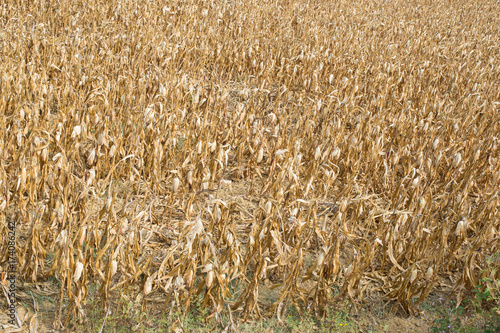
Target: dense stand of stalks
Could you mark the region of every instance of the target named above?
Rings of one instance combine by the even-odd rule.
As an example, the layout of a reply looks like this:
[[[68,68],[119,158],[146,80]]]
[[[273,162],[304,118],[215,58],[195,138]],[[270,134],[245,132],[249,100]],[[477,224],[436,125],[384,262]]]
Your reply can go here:
[[[321,314],[330,295],[364,301],[372,299],[388,300],[410,312],[433,291],[442,287],[454,291],[459,299],[483,278],[484,256],[500,251],[500,28],[499,10],[497,1],[331,1],[241,0],[227,1],[13,0],[0,5],[0,236],[5,238],[9,219],[17,223],[17,260],[23,281],[42,281],[54,276],[61,284],[57,322],[62,325],[67,315],[81,315],[90,283],[98,283],[101,299],[107,304],[112,291],[125,286],[138,286],[136,302],[144,304],[152,297],[164,299],[167,308],[186,307],[198,294],[214,316],[232,310],[247,316],[278,315],[286,305],[308,305]],[[258,294],[264,288],[278,292],[270,303]],[[8,261],[7,243],[1,240],[0,263]]]

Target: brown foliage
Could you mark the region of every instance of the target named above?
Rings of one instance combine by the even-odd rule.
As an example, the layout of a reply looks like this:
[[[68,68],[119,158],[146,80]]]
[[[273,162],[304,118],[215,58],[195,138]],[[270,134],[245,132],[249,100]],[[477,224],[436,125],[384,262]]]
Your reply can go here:
[[[9,218],[17,221],[19,271],[24,280],[40,281],[54,275],[61,282],[59,316],[62,320],[63,296],[69,300],[68,313],[78,313],[87,296],[89,281],[98,281],[104,302],[113,290],[125,285],[142,285],[138,301],[160,292],[167,305],[185,306],[197,295],[203,295],[203,304],[217,314],[230,308],[248,315],[279,315],[285,302],[311,304],[320,314],[335,285],[342,296],[361,300],[375,296],[394,301],[410,312],[436,288],[452,287],[460,293],[475,286],[481,277],[485,254],[500,251],[499,149],[500,117],[499,15],[494,1],[381,2],[323,1],[147,1],[27,1],[19,0],[0,6],[0,205],[0,233],[4,238]],[[280,293],[276,301],[267,305],[258,294],[266,282]],[[1,263],[8,259],[6,242],[0,242]],[[242,286],[242,292],[232,295],[234,282]]]

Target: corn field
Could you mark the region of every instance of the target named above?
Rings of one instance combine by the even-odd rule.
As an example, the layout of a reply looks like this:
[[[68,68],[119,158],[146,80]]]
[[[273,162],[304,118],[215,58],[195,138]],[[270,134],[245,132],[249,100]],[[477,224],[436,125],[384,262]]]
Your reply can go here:
[[[446,290],[460,301],[485,275],[485,256],[500,251],[500,10],[495,0],[386,1],[184,0],[159,1],[93,0],[13,0],[0,4],[0,236],[6,238],[8,221],[16,221],[16,257],[20,282],[37,283],[52,278],[59,282],[55,326],[63,327],[71,317],[83,317],[90,284],[98,284],[100,298],[107,307],[113,293],[130,286],[136,305],[163,302],[166,311],[185,310],[199,297],[212,318],[232,312],[244,319],[275,316],[281,319],[284,307],[311,308],[321,317],[328,300],[343,297],[361,305],[378,299],[410,314],[435,290]],[[0,242],[0,267],[8,261],[7,241]],[[265,289],[277,293],[271,301],[261,295]]]

